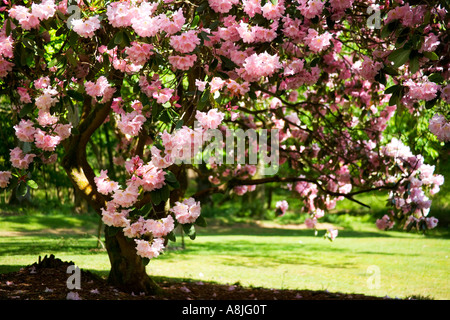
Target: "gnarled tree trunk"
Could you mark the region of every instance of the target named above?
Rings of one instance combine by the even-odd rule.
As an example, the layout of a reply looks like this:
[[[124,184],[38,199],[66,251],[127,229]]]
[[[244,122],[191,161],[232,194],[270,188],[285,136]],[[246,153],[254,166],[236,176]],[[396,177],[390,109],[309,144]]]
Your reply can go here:
[[[117,228],[105,226],[105,244],[111,264],[111,269],[108,278],[108,282],[112,285],[128,292],[152,294],[157,294],[161,293],[159,286],[147,275],[144,262],[142,258],[136,254],[135,243],[132,239],[127,238],[122,231]]]

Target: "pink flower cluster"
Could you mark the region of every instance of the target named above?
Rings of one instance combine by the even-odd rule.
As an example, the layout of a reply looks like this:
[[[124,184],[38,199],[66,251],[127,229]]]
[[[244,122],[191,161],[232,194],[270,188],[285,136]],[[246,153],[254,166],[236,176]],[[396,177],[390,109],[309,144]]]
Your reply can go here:
[[[289,205],[287,201],[285,200],[281,200],[276,203],[276,209],[280,211],[282,216],[283,215],[284,215],[289,207]]]
[[[34,134],[35,140],[35,146],[45,151],[54,151],[59,144],[62,140],[63,139],[59,136],[55,136],[50,134],[48,134],[40,129],[36,129],[35,136]]]
[[[85,87],[86,93],[92,97],[92,98],[97,99],[97,97],[103,97],[101,101],[104,103],[110,100],[115,92],[115,88],[111,87],[106,77],[104,76],[100,76],[97,80],[96,82],[88,81],[85,83]]]
[[[145,43],[131,42],[132,47],[127,47],[125,51],[128,57],[133,64],[138,65],[144,65],[149,58],[154,54],[152,51],[154,47],[150,44]]]
[[[437,84],[431,81],[415,82],[411,80],[405,81],[405,86],[409,87],[408,95],[411,99],[416,100],[422,100],[429,101],[435,98],[441,87]]]
[[[11,172],[9,171],[0,171],[0,188],[5,188],[7,187],[12,176]]]
[[[239,0],[208,0],[209,5],[215,12],[222,13],[227,13],[232,9],[233,5],[237,5],[239,2]]]
[[[259,54],[254,53],[244,60],[243,69],[237,71],[241,73],[241,77],[245,80],[250,82],[259,80],[259,78],[273,75],[276,71],[282,67],[277,54],[271,55],[266,52]]]
[[[383,230],[387,230],[393,228],[393,227],[395,223],[393,220],[392,222],[390,218],[388,215],[384,215],[381,219],[377,219],[376,221],[376,225],[378,229]]]
[[[220,112],[216,109],[212,109],[207,112],[208,113],[202,112],[197,110],[197,112],[195,117],[199,122],[203,129],[207,130],[210,129],[217,129],[222,122],[224,118],[224,113]]]
[[[72,27],[75,32],[82,37],[88,38],[92,38],[94,36],[96,29],[97,31],[100,27],[100,21],[98,17],[99,16],[93,16],[86,19],[74,19],[71,21]]]
[[[175,50],[181,53],[189,53],[195,50],[196,46],[200,44],[200,40],[197,35],[197,31],[193,30],[189,30],[189,31],[184,32],[180,35],[173,35],[170,39],[170,44],[174,50]]]
[[[119,189],[119,185],[117,182],[110,180],[107,174],[107,170],[101,170],[100,175],[100,176],[94,178],[94,181],[97,187],[97,191],[102,194],[107,195]]]
[[[189,198],[181,202],[175,202],[175,206],[169,210],[174,213],[176,219],[179,223],[184,224],[194,223],[200,215],[201,211],[200,202],[196,202],[194,198]]]
[[[323,10],[324,4],[325,4],[323,1],[319,0],[297,0],[299,4],[298,8],[301,12],[304,17],[308,19],[311,19],[317,16],[320,16]]]
[[[158,257],[165,247],[164,246],[164,239],[160,238],[154,238],[150,244],[150,242],[145,240],[135,239],[135,241],[137,245],[136,247],[137,253],[141,257],[150,259]]]
[[[24,30],[30,30],[34,28],[38,28],[40,22],[48,19],[52,17],[56,12],[56,8],[54,0],[45,0],[38,4],[34,3],[31,5],[31,9],[20,5],[14,5],[9,11],[9,16],[19,21],[19,23]]]
[[[304,39],[305,42],[308,46],[311,51],[316,53],[320,52],[328,47],[329,47],[332,36],[329,32],[323,32],[325,33],[319,35],[318,31],[314,29],[309,29],[307,35]]]
[[[30,120],[21,119],[21,120],[18,124],[14,126],[16,136],[20,141],[27,142],[33,142],[34,140],[34,135],[36,131],[34,127],[34,123]]]
[[[177,55],[171,56],[170,55],[168,59],[170,63],[175,69],[184,70],[189,70],[192,66],[193,68],[194,64],[197,60],[197,55],[193,54],[190,55],[180,56]]]
[[[24,170],[28,169],[29,165],[37,155],[30,153],[24,154],[22,150],[18,147],[10,150],[10,158],[11,164],[15,167],[19,169],[24,169]]]
[[[117,121],[117,125],[119,129],[123,134],[131,136],[137,136],[143,125],[147,119],[142,115],[142,113],[134,110],[134,111],[127,113],[122,113],[119,120]]]
[[[447,121],[445,117],[441,114],[435,114],[430,120],[429,124],[429,128],[430,132],[437,136],[437,138],[441,141],[446,142],[450,141],[450,121]]]

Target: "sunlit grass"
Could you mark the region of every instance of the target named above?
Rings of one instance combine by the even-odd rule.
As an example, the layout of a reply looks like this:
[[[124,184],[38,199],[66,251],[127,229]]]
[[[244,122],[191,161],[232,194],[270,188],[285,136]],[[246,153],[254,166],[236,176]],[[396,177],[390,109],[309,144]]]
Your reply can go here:
[[[250,224],[222,225],[212,222],[208,228],[199,228],[195,241],[185,238],[186,250],[176,250],[181,244],[180,235],[164,254],[150,262],[146,270],[153,276],[233,284],[237,282],[245,286],[291,289],[328,290],[332,292],[359,293],[371,295],[397,297],[417,296],[450,299],[448,230],[439,230],[427,236],[412,233],[394,232],[381,232],[361,217],[356,218],[342,215],[335,222],[343,221],[344,229],[340,229],[338,238],[333,242],[323,239],[323,230],[315,237],[313,231],[284,229],[280,226],[265,228]],[[90,270],[106,276],[110,266],[106,252],[98,249],[96,236],[97,216],[61,214],[57,215],[36,214],[0,217],[0,272],[17,271],[20,267],[36,262],[39,256],[54,254],[58,258],[67,261],[72,261],[81,268]],[[375,266],[380,269],[379,288],[371,287],[369,266]],[[354,219],[353,228],[346,228]]]

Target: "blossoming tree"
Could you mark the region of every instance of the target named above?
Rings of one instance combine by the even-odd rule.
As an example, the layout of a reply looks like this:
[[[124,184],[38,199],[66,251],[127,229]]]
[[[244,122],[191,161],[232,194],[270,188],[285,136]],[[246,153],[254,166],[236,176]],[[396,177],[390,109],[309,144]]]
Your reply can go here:
[[[46,164],[60,161],[71,181],[105,222],[106,247],[111,261],[110,283],[135,291],[153,291],[156,287],[145,271],[145,265],[162,252],[177,225],[181,225],[190,237],[195,237],[195,225],[205,225],[200,213],[200,199],[215,192],[232,192],[241,195],[264,183],[285,184],[310,216],[306,222],[309,228],[340,200],[347,199],[358,202],[355,195],[378,190],[389,190],[391,212],[376,222],[380,229],[389,229],[394,223],[422,230],[433,228],[438,221],[427,216],[431,203],[429,196],[438,192],[444,178],[434,173],[434,166],[425,164],[422,156],[405,144],[400,133],[395,136],[384,134],[389,121],[406,113],[417,120],[429,119],[429,139],[443,144],[450,141],[449,2],[329,0],[149,0],[66,0],[18,1],[2,0],[0,11],[0,76],[1,94],[8,97],[14,114],[10,124],[15,129],[17,145],[10,153],[10,167],[0,168],[0,187],[23,192],[27,187],[38,188],[33,179]],[[192,160],[199,155],[192,146],[205,146],[204,133],[217,129],[226,136],[236,129],[276,132],[280,150],[269,148],[258,153],[258,160],[263,161],[272,153],[280,152],[276,172],[270,175],[258,176],[258,165],[238,161],[234,153],[216,152],[202,171]],[[88,161],[87,148],[93,136],[101,130],[117,143],[114,158],[114,171],[96,167]],[[211,186],[186,195],[188,168],[210,178]],[[281,201],[276,208],[282,213],[288,209],[288,201]],[[337,236],[337,230],[329,230],[326,235],[332,240]],[[237,161],[225,164],[220,158],[225,156]],[[57,158],[57,150],[63,150],[64,156]]]

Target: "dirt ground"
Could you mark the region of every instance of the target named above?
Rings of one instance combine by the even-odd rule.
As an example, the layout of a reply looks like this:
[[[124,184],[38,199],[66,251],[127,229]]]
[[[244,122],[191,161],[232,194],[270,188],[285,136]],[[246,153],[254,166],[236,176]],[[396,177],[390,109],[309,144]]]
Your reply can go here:
[[[61,260],[52,256],[43,258],[41,262],[24,267],[19,272],[0,274],[0,300],[386,300],[387,298],[376,297],[354,294],[333,293],[326,291],[286,290],[278,290],[263,288],[247,288],[237,285],[226,285],[203,282],[186,282],[162,281],[158,283],[162,290],[162,295],[154,296],[137,293],[127,293],[110,286],[104,279],[88,271],[81,270],[81,282],[80,289],[69,290],[67,286],[67,280],[72,275],[67,273],[67,268],[75,263]]]

